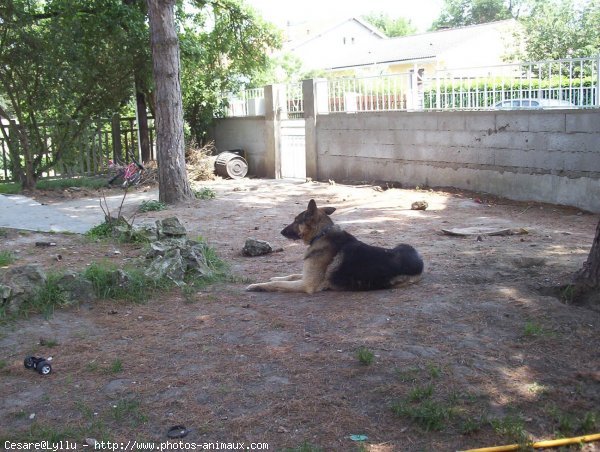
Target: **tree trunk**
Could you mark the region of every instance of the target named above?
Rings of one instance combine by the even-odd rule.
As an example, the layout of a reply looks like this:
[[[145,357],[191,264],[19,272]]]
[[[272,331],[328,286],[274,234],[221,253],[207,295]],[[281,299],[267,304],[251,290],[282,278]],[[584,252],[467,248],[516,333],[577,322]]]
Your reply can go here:
[[[24,126],[15,124],[13,120],[10,121],[13,126],[13,130],[15,130],[18,137],[21,149],[21,157],[23,157],[24,163],[24,171],[19,175],[22,189],[27,190],[35,190],[37,179],[34,164],[34,159],[28,136]]]
[[[174,21],[174,10],[175,0],[147,0],[153,61],[153,72],[155,85],[156,101],[157,156],[159,172],[159,200],[169,204],[175,203],[193,198],[193,194],[188,180],[185,163],[183,110],[181,93],[180,74],[179,44]]]
[[[140,158],[142,162],[147,162],[151,160],[150,144],[148,124],[147,107],[144,93],[140,85],[139,78],[136,74],[135,80],[136,94],[136,106],[141,154]]]
[[[582,267],[574,276],[572,285],[573,289],[573,301],[581,303],[600,303],[600,220],[599,222],[596,231],[594,240],[589,254],[587,260]]]

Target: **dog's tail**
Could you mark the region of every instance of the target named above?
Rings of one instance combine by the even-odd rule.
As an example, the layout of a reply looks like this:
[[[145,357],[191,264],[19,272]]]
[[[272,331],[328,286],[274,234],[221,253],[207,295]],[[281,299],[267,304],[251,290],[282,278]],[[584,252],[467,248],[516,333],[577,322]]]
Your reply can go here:
[[[406,244],[400,244],[393,249],[394,259],[397,266],[401,274],[412,276],[419,275],[423,272],[424,266],[422,258],[414,247]]]

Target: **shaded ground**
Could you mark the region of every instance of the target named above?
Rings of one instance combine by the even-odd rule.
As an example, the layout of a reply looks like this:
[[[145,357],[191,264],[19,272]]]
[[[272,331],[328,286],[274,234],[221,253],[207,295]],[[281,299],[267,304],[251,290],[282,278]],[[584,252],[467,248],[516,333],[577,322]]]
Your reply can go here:
[[[86,437],[119,441],[165,441],[168,428],[181,423],[192,430],[184,441],[203,443],[210,441],[269,443],[269,451],[296,448],[305,443],[333,451],[447,451],[517,442],[524,433],[535,439],[574,436],[590,430],[600,431],[600,314],[590,309],[567,305],[539,293],[538,288],[561,283],[583,264],[591,245],[598,216],[551,205],[519,203],[460,192],[418,191],[279,181],[245,180],[209,182],[218,197],[169,210],[136,215],[136,223],[176,215],[193,237],[203,236],[231,266],[237,281],[210,287],[186,298],[177,290],[139,305],[102,301],[58,312],[48,320],[36,317],[0,328],[0,438],[21,439],[59,433],[81,444]],[[338,208],[331,218],[367,243],[385,246],[405,242],[415,245],[426,261],[426,276],[420,283],[403,289],[365,293],[273,294],[244,292],[245,285],[300,270],[304,246],[286,241],[278,232],[312,199]],[[101,257],[119,262],[142,253],[139,247],[91,242],[77,235],[6,232],[0,250],[18,250],[16,265],[32,261],[55,269],[83,267]],[[526,228],[527,235],[454,237],[441,234],[440,229],[472,226]],[[266,240],[285,251],[258,258],[243,258],[240,252],[247,236]],[[23,368],[22,361],[27,354],[53,357],[54,373],[46,378]],[[356,355],[361,346],[375,353],[371,365],[362,365]],[[410,211],[411,203],[422,199],[430,204],[426,211]],[[34,247],[41,237],[58,243],[55,248]],[[349,439],[356,434],[369,436],[363,444]],[[597,444],[588,444],[583,450],[600,450]]]

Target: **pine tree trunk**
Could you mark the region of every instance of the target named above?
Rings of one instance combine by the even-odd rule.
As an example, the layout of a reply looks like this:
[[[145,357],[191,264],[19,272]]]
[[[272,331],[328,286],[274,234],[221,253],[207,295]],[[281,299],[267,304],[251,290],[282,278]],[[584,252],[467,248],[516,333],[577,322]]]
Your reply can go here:
[[[574,276],[572,285],[574,290],[574,302],[600,303],[600,220],[596,230],[595,237],[589,254],[587,260],[582,267]]]
[[[159,197],[160,201],[171,204],[193,198],[186,171],[184,145],[184,128],[180,76],[179,44],[174,21],[174,12],[175,0],[147,0],[150,28],[156,101],[157,156],[159,171]]]

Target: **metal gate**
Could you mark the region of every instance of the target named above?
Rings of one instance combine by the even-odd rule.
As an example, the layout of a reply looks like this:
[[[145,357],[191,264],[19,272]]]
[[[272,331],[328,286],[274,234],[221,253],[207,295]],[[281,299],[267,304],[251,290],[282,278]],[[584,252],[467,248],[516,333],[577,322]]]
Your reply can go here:
[[[285,120],[281,121],[280,137],[281,177],[285,178],[306,179],[306,161],[305,138],[305,119],[293,119],[291,120]]]

